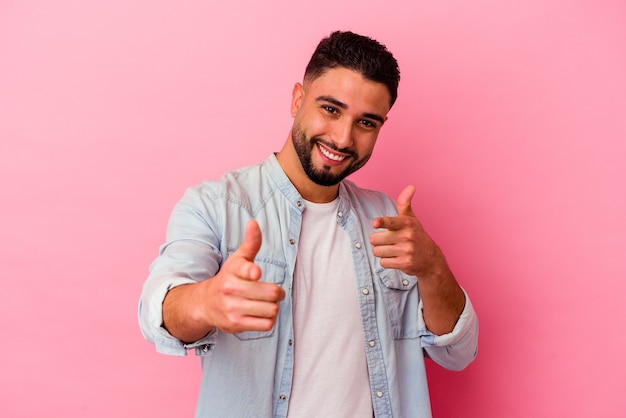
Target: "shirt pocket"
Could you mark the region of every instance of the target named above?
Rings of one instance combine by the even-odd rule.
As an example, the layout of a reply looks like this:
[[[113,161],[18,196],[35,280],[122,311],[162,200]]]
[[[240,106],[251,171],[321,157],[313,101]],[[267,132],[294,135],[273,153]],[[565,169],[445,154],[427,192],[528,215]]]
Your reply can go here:
[[[261,282],[266,282],[273,283],[284,286],[286,275],[286,266],[285,262],[256,257],[255,262],[262,270]],[[273,335],[282,315],[282,306],[281,306],[275,326],[271,329],[267,331],[247,331],[234,334],[235,337],[242,341],[251,340],[256,340],[270,337]]]
[[[382,296],[382,301],[385,307],[394,338],[399,339],[415,338],[419,337],[418,328],[419,291],[416,277],[407,275],[396,269],[385,269],[381,267],[376,270]]]

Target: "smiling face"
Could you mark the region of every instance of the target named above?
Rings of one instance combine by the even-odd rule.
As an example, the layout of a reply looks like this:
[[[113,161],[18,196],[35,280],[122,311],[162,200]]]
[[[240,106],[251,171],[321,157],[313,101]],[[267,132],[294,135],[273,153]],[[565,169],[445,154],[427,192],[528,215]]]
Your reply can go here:
[[[390,94],[384,84],[365,79],[356,71],[340,67],[327,70],[323,75],[311,81],[305,81],[305,85],[297,84],[294,88],[291,109],[292,116],[295,118],[291,134],[292,148],[281,151],[279,161],[284,160],[285,152],[292,151],[300,164],[283,165],[287,174],[302,194],[299,186],[306,186],[306,179],[321,187],[335,187],[335,196],[337,186],[340,181],[363,166],[370,157],[380,130],[387,117],[390,106]]]

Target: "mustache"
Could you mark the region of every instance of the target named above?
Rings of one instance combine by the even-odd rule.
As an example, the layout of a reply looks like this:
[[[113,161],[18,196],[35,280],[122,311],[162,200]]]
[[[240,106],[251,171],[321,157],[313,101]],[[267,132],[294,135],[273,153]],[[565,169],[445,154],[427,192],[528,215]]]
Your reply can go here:
[[[356,158],[357,156],[356,152],[346,148],[341,149],[336,146],[336,145],[321,138],[317,137],[312,137],[310,140],[312,144],[318,143],[318,142],[322,144],[328,148],[338,152],[346,154],[352,156],[350,157]]]

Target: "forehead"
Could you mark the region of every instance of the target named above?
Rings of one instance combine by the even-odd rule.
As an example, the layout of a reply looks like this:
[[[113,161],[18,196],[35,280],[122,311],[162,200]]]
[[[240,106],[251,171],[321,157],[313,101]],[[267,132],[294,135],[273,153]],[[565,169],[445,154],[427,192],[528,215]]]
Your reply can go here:
[[[305,81],[305,89],[310,99],[314,100],[318,97],[329,96],[343,103],[349,108],[368,113],[375,113],[383,115],[387,114],[390,108],[390,103],[391,97],[387,88],[383,83],[377,82],[364,78],[359,72],[341,67],[328,69],[325,73],[313,80]]]

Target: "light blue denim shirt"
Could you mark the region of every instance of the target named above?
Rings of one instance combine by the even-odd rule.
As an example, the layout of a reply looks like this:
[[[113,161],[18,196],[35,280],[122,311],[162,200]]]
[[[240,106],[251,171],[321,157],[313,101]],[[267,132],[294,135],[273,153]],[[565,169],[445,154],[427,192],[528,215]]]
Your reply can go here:
[[[227,173],[219,182],[206,182],[189,189],[174,209],[168,225],[166,242],[151,267],[139,304],[139,317],[142,334],[162,353],[185,356],[189,348],[201,357],[202,378],[196,417],[286,417],[291,389],[293,368],[292,283],[304,206],[303,200],[272,154],[264,163]],[[382,268],[369,243],[373,218],[398,214],[393,201],[383,193],[361,189],[345,179],[340,186],[336,220],[349,235],[352,245],[352,260],[355,269],[361,321],[374,413],[376,417],[431,417],[424,361],[425,354],[446,369],[461,370],[475,358],[477,350],[478,321],[467,294],[465,309],[451,334],[436,336],[427,330],[423,319],[416,277],[406,275],[399,270]],[[187,345],[170,335],[162,325],[162,302],[168,290],[179,285],[201,281],[214,276],[226,258],[238,248],[244,237],[245,225],[250,218],[259,223],[263,236],[263,244],[255,260],[262,270],[262,280],[279,284],[286,292],[275,327],[271,331],[228,334],[215,330],[199,341]],[[333,338],[333,329],[329,326],[327,338]],[[325,383],[312,381],[311,386]]]

